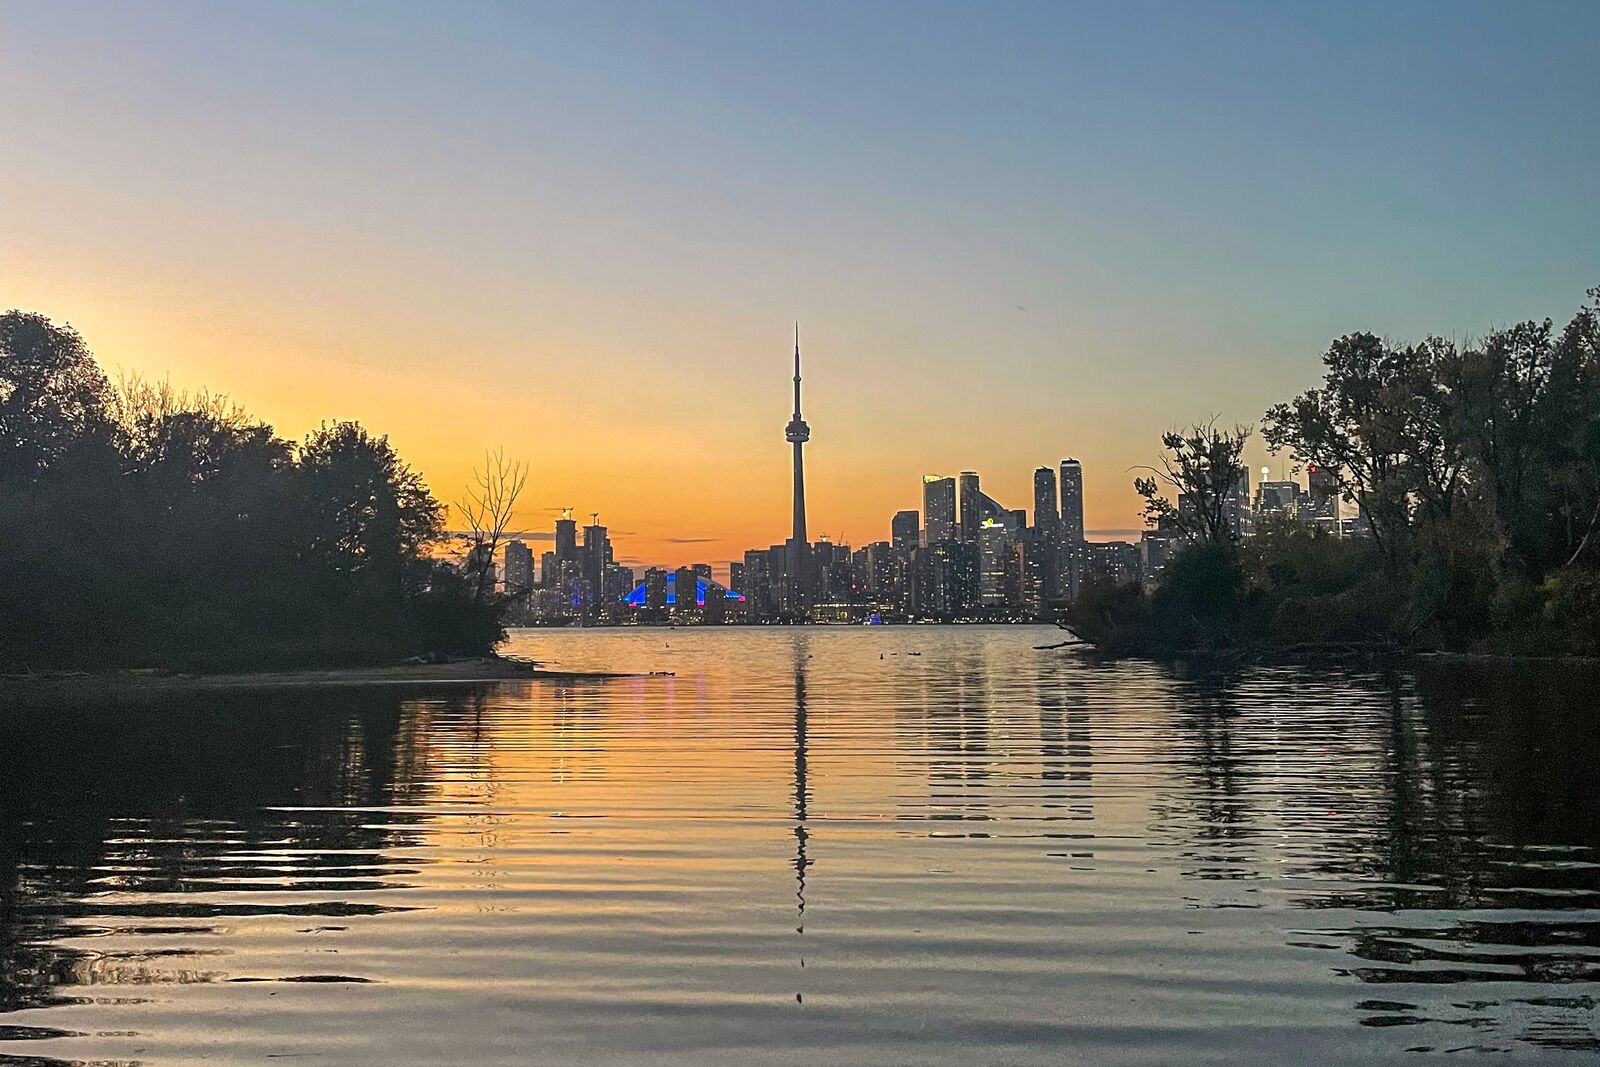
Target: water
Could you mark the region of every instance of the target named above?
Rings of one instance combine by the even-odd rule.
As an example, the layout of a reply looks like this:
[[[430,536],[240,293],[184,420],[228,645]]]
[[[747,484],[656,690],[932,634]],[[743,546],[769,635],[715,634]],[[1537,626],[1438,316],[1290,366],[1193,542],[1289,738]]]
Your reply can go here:
[[[656,1064],[1413,1063],[1419,1051],[1485,1050],[1556,1062],[1585,1062],[1600,1046],[1600,787],[1588,686],[1542,674],[1388,677],[1262,671],[1219,682],[1186,681],[1150,664],[1099,665],[1033,646],[1058,639],[1046,628],[921,628],[517,633],[512,650],[572,668],[676,672],[602,683],[330,689],[198,697],[131,707],[0,714],[0,1063]]]

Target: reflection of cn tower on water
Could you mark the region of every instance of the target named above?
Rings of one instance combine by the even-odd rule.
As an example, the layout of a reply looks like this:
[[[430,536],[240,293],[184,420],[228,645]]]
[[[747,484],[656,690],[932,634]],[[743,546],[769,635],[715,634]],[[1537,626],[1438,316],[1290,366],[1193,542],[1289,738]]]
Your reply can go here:
[[[812,862],[807,855],[808,832],[807,827],[809,788],[807,777],[807,713],[805,687],[804,644],[796,646],[794,675],[795,693],[794,744],[794,785],[793,806],[795,826],[796,853],[794,863],[797,885],[797,934],[804,935],[805,890],[807,870]],[[796,992],[797,1003],[803,1003],[803,992]],[[801,969],[805,967],[802,942]]]

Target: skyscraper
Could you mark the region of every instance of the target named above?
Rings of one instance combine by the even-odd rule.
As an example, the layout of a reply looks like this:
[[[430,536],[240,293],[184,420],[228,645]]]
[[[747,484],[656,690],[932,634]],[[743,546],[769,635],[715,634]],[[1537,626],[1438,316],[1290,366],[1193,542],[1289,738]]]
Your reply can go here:
[[[973,471],[963,471],[958,475],[960,504],[959,527],[961,540],[966,543],[976,545],[978,538],[978,531],[981,524],[981,510],[978,499],[982,495],[978,473]]]
[[[572,508],[565,508],[555,524],[555,554],[558,562],[575,561],[577,557],[577,525],[571,514]]]
[[[926,545],[931,546],[956,539],[956,480],[948,477],[925,474],[923,496]]]
[[[768,576],[768,553],[764,550],[748,550],[744,552],[742,586],[736,590],[745,595],[750,618],[761,619],[770,614],[770,598]]]
[[[985,520],[992,519],[1019,527],[1025,523],[1025,516],[1019,520],[1013,512],[1005,508],[981,490],[977,472],[968,471],[960,473],[960,539],[964,542],[976,546],[978,539],[978,532]]]
[[[895,513],[891,521],[891,539],[895,549],[904,552],[908,552],[919,545],[920,536],[919,513],[914,510],[903,510]]]
[[[695,611],[698,606],[698,575],[692,566],[677,567],[672,580],[673,591],[672,596],[674,616],[683,617]]]
[[[1241,467],[1238,480],[1232,491],[1228,493],[1223,502],[1223,513],[1226,526],[1236,541],[1242,539],[1245,533],[1246,517],[1249,508],[1250,494],[1249,471],[1248,467]]]
[[[1008,603],[1006,580],[1008,568],[1015,554],[1015,542],[1011,532],[1005,524],[993,519],[985,519],[978,529],[978,581],[979,605],[987,611],[1005,607]]]
[[[789,583],[786,609],[792,614],[800,614],[806,608],[808,588],[804,577],[810,572],[804,489],[803,446],[809,439],[810,431],[801,414],[801,379],[798,325],[796,325],[794,359],[794,409],[792,417],[786,428],[786,440],[793,445],[793,511],[792,534],[787,546]]]
[[[1071,544],[1083,541],[1085,536],[1083,502],[1083,478],[1081,464],[1074,458],[1067,458],[1060,463],[1060,505],[1062,536],[1064,541]]]
[[[596,515],[590,525],[585,525],[581,557],[583,588],[583,613],[586,621],[596,621],[603,607],[605,569],[613,560],[606,527],[599,524]]]
[[[507,543],[504,555],[504,590],[508,596],[516,596],[526,593],[533,588],[534,581],[533,568],[533,553],[523,541],[514,539]]]
[[[1034,471],[1034,526],[1042,532],[1053,533],[1060,527],[1060,514],[1057,493],[1057,484],[1055,471],[1047,466],[1042,466]]]

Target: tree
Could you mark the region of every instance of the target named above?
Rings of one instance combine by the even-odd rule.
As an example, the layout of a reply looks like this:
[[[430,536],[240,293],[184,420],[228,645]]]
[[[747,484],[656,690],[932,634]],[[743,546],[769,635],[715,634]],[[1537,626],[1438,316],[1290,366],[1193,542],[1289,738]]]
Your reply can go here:
[[[503,449],[485,453],[484,466],[474,471],[474,483],[455,507],[469,527],[463,536],[467,543],[467,569],[472,582],[474,603],[481,603],[493,590],[490,576],[495,556],[507,534],[516,502],[526,482],[527,466],[521,461],[506,461]]]
[[[1218,428],[1214,419],[1182,433],[1173,429],[1162,436],[1164,450],[1160,469],[1150,468],[1151,476],[1135,478],[1134,489],[1145,500],[1144,515],[1147,523],[1180,529],[1191,542],[1227,547],[1237,536],[1229,516],[1229,500],[1240,492],[1245,473],[1242,452],[1253,430],[1247,426],[1236,426],[1230,431]],[[1176,504],[1162,495],[1163,485],[1178,492]]]
[[[1450,343],[1431,338],[1420,345],[1396,347],[1369,333],[1356,333],[1337,339],[1323,355],[1324,385],[1267,411],[1262,436],[1274,453],[1287,450],[1300,460],[1334,472],[1344,499],[1355,502],[1392,569],[1398,569],[1409,556],[1417,518],[1449,514],[1465,467],[1460,420],[1453,418],[1439,378],[1457,358]]]
[[[1583,308],[1557,337],[1550,320],[1525,322],[1489,334],[1480,344],[1467,349],[1442,377],[1467,446],[1489,488],[1509,543],[1508,561],[1526,574],[1536,575],[1582,556],[1584,541],[1600,513],[1600,321],[1593,306]],[[1600,301],[1600,290],[1590,290],[1590,299]]]
[[[443,511],[417,473],[400,459],[385,437],[374,437],[355,422],[339,422],[310,434],[299,449],[298,462],[302,502],[309,520],[307,551],[313,560],[339,574],[360,580],[387,594],[403,593],[408,564],[441,537]]]
[[[153,666],[208,670],[388,662],[418,654],[486,654],[503,636],[498,602],[478,602],[461,570],[432,553],[442,538],[442,508],[385,439],[349,422],[322,426],[297,448],[223,396],[186,393],[133,378],[112,390],[78,335],[36,315],[0,315],[0,670]]]
[[[68,326],[57,326],[43,315],[12,310],[0,316],[0,482],[34,483],[51,466],[63,461],[83,445],[109,442],[107,408],[109,385],[81,337]]]
[[[1564,330],[1556,345],[1556,382],[1572,384],[1562,391],[1568,398],[1551,421],[1558,435],[1550,453],[1550,478],[1552,533],[1563,570],[1584,560],[1594,567],[1596,543],[1600,540],[1600,286],[1587,291],[1590,303],[1584,306]]]
[[[186,495],[197,494],[217,500],[235,495],[241,519],[263,507],[275,481],[293,467],[293,446],[224,396],[203,392],[193,395],[173,389],[167,382],[152,384],[135,377],[125,378],[113,392],[110,408],[125,472],[136,481],[141,492],[153,495],[157,504],[170,508]]]

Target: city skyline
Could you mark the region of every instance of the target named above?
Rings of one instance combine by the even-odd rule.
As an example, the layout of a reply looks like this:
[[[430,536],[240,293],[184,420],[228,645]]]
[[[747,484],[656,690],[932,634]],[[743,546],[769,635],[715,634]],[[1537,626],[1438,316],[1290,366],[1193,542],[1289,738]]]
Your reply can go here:
[[[917,520],[920,544],[926,545],[959,538],[976,544],[980,511],[999,513],[1004,507],[978,488],[980,473],[963,469],[959,479],[975,497],[956,506],[955,476],[923,474],[920,509],[898,509],[888,517],[888,538],[868,534],[862,542],[868,544],[888,540],[898,545],[903,539],[897,524],[907,515]],[[1079,458],[1069,456],[1060,460],[1060,494],[1054,466],[1034,470],[1031,507],[1007,510],[1032,517],[1034,525],[1065,530],[1070,538],[1091,541],[1118,540],[1104,535],[1139,536],[1146,528],[1102,529],[1086,526],[1083,508],[1083,474]],[[810,545],[802,449],[812,434],[801,412],[801,359],[799,327],[796,323],[794,344],[793,409],[784,437],[792,445],[790,535],[783,543],[790,546],[791,565],[795,564],[793,545]],[[514,526],[507,535],[521,553],[527,541],[552,543],[558,558],[563,551],[562,529],[570,530],[565,548],[577,552],[576,528],[572,506],[550,509],[557,517],[552,531]],[[699,557],[694,565],[715,567],[720,581],[740,559],[709,557],[703,552],[681,552],[669,558],[651,559],[625,554],[614,557],[617,564],[635,568],[679,569],[688,557]],[[591,528],[599,530],[608,542],[612,536],[632,536],[632,532],[601,525],[596,511]],[[713,543],[710,538],[668,538],[666,543],[686,548]],[[821,533],[817,541],[849,546],[852,539]],[[1048,473],[1048,494],[1042,492],[1041,475]],[[969,527],[957,527],[958,514]],[[941,492],[948,482],[949,492]]]
[[[1076,456],[1033,470],[1031,508],[1009,508],[983,490],[980,471],[922,476],[922,512],[901,508],[888,517],[889,538],[870,537],[856,550],[848,541],[809,540],[803,453],[812,431],[802,415],[799,327],[795,327],[793,410],[784,435],[791,448],[791,532],[782,542],[752,546],[720,569],[707,560],[641,566],[633,557],[616,557],[609,530],[594,513],[579,542],[571,508],[564,508],[551,536],[553,546],[536,557],[518,532],[504,545],[497,582],[491,545],[467,539],[489,550],[489,584],[507,594],[511,619],[522,625],[572,625],[895,622],[1022,622],[1055,618],[1096,582],[1158,584],[1175,552],[1202,537],[1202,508],[1190,492],[1178,491],[1175,503],[1151,511],[1137,541],[1087,539],[1083,506],[1084,466]],[[1284,520],[1340,538],[1370,536],[1370,526],[1345,513],[1337,473],[1310,463],[1305,486],[1262,467],[1253,491],[1250,470],[1233,464],[1238,472],[1215,506],[1231,542],[1243,541],[1263,522],[1270,528]]]
[[[830,429],[807,449],[811,533],[859,541],[895,509],[915,506],[922,473],[980,469],[998,500],[1029,501],[1031,470],[1072,454],[1093,465],[1084,505],[1093,529],[1137,530],[1139,504],[1122,472],[1150,459],[1161,431],[1214,415],[1244,423],[1316,381],[1315,359],[1331,338],[1359,328],[1406,340],[1439,328],[1469,336],[1520,317],[1566,314],[1600,272],[1595,85],[1589,48],[1600,14],[1593,4],[1345,6],[1338,11],[1246,5],[1173,10],[943,7],[912,25],[886,8],[742,5],[738,17],[697,7],[485,9],[466,19],[436,7],[393,4],[379,26],[357,10],[325,5],[131,7],[72,3],[7,6],[0,85],[17,150],[0,161],[4,303],[74,324],[109,369],[228,394],[292,438],[339,418],[382,428],[444,501],[454,500],[486,447],[531,464],[519,526],[541,528],[564,502],[611,519],[643,560],[672,560],[688,537],[722,558],[785,529],[790,493],[773,427],[787,412],[769,377],[794,319],[806,325],[809,418]]]

